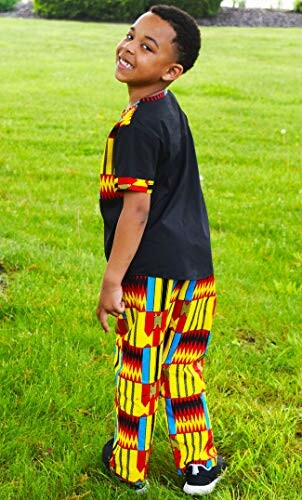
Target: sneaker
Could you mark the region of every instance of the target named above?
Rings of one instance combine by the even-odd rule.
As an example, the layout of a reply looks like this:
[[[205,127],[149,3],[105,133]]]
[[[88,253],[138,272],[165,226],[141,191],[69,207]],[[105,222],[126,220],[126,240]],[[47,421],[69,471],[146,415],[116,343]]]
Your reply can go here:
[[[102,452],[102,461],[105,466],[109,471],[110,469],[110,461],[112,453],[114,440],[112,437],[104,446]]]
[[[218,455],[217,460],[217,465],[210,468],[197,464],[189,464],[187,468],[186,475],[186,482],[183,489],[184,492],[190,495],[204,495],[208,494],[212,492],[216,485],[222,478],[222,473],[227,467],[226,463],[222,457]]]
[[[104,446],[102,452],[102,459],[103,463],[108,470],[112,470],[110,468],[110,461],[112,453],[114,439],[112,437]],[[120,478],[112,471],[111,471],[118,480],[125,483],[133,489],[139,494],[145,494],[149,488],[149,483],[147,480],[143,483],[139,482],[140,483],[128,483]]]

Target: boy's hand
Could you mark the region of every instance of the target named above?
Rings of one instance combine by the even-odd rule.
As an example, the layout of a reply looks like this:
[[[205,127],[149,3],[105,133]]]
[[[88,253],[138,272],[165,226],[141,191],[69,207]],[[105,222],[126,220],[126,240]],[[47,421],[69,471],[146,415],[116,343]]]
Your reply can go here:
[[[123,206],[116,228],[112,247],[104,275],[102,287],[96,312],[98,318],[104,330],[109,333],[108,318],[109,314],[116,316],[123,313],[125,308],[121,283],[133,258],[137,251],[147,223],[150,206],[150,194],[137,192],[126,191],[123,196]]]
[[[109,332],[108,317],[109,314],[116,316],[123,313],[125,308],[124,303],[122,298],[123,294],[122,286],[120,285],[107,284],[104,280],[103,283],[96,312],[98,318],[103,328],[107,332]]]

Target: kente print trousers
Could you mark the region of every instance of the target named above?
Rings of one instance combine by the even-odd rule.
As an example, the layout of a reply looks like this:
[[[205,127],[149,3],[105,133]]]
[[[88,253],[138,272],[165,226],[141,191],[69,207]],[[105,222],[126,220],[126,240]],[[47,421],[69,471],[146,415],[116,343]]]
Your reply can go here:
[[[208,278],[194,281],[183,281],[143,276],[134,276],[123,281],[123,297],[125,304],[125,313],[118,317],[116,328],[116,350],[115,354],[116,388],[115,396],[116,422],[112,456],[110,462],[111,469],[123,480],[133,484],[143,482],[147,473],[159,396],[164,399],[168,432],[176,466],[180,474],[184,473],[189,463],[199,463],[208,467],[216,465],[217,461],[210,421],[205,394],[205,384],[202,373],[204,357],[208,346],[215,305],[215,284],[213,276]]]

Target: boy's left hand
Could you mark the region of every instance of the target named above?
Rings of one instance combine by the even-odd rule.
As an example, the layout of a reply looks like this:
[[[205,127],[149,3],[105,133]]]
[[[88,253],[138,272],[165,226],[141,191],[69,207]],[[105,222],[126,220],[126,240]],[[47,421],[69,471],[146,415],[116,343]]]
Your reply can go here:
[[[123,313],[125,309],[125,305],[123,301],[123,292],[121,284],[129,266],[137,251],[147,223],[150,207],[150,194],[129,191],[124,193],[123,198],[123,207],[116,227],[113,244],[104,274],[103,282],[96,313],[99,320],[104,330],[109,333],[108,318],[109,314],[116,316]]]
[[[104,330],[108,333],[110,329],[108,323],[108,315],[110,314],[116,317],[124,312],[125,308],[123,300],[123,291],[121,285],[107,285],[104,281],[100,294],[96,314]]]

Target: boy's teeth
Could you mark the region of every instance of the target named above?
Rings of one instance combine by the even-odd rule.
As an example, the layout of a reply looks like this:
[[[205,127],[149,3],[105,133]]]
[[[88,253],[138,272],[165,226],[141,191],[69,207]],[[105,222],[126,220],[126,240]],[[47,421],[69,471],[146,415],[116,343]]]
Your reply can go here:
[[[133,66],[129,63],[128,63],[121,58],[120,57],[120,62],[128,69],[133,69]]]

